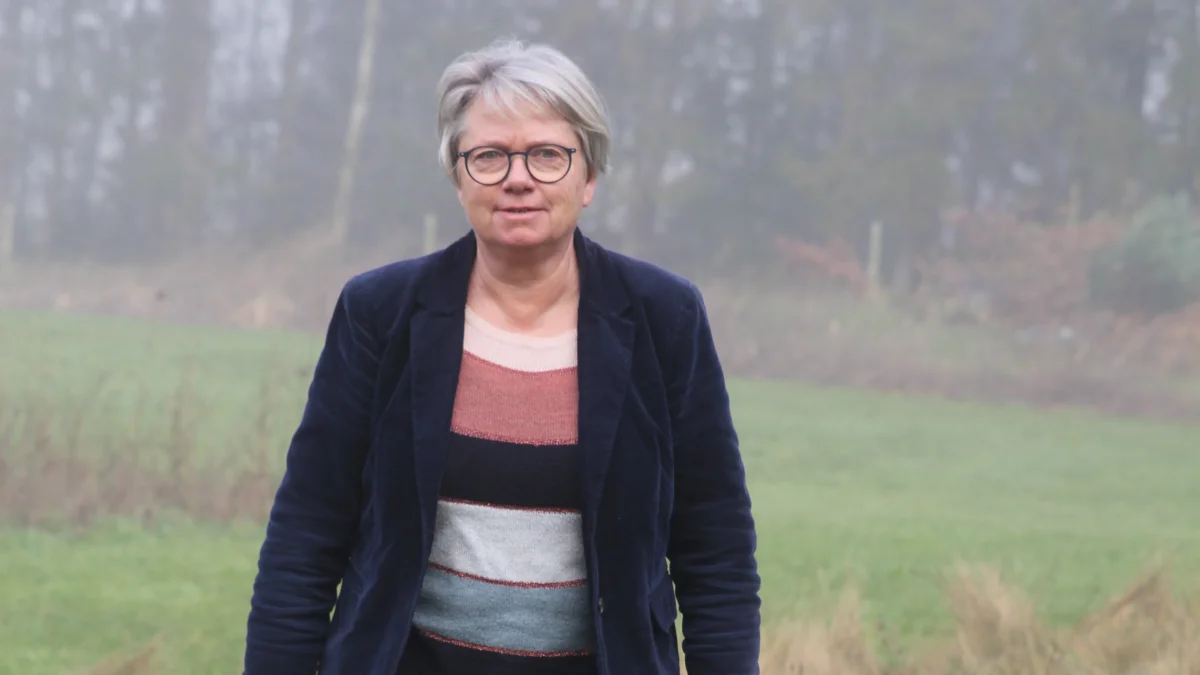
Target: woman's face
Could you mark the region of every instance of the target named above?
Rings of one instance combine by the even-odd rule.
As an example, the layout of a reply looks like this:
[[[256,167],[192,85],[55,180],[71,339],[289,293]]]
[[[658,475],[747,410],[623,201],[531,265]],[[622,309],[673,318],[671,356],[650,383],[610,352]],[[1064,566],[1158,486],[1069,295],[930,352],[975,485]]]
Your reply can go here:
[[[512,116],[477,102],[468,109],[458,149],[461,153],[484,146],[506,151],[527,151],[539,145],[552,144],[576,150],[569,156],[570,167],[565,176],[553,183],[540,182],[533,177],[524,155],[513,155],[507,177],[496,185],[482,185],[467,170],[468,158],[459,158],[455,168],[458,180],[458,196],[477,237],[484,244],[497,247],[532,248],[560,244],[569,239],[584,207],[592,201],[596,179],[589,175],[579,139],[567,121],[552,112],[543,111],[529,104],[522,104]],[[534,166],[533,173],[544,178],[558,176],[552,173],[557,161],[552,149],[544,149],[528,160]],[[484,169],[491,162],[503,173],[504,155],[492,152],[481,156],[472,164],[475,174],[490,183]]]

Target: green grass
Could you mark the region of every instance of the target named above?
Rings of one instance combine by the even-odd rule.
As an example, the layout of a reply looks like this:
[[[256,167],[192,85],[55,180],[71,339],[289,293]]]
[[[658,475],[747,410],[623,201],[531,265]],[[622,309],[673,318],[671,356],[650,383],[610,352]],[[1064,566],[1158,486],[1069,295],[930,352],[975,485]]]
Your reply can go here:
[[[171,413],[180,406],[198,437],[194,440],[201,458],[210,462],[238,462],[244,459],[247,435],[261,413],[269,413],[268,431],[277,443],[284,442],[298,419],[313,365],[321,344],[319,337],[278,331],[227,331],[208,327],[145,323],[110,317],[78,318],[33,312],[0,310],[0,395],[62,411],[73,418],[82,410],[79,434],[94,442],[81,444],[84,449],[104,446],[97,439],[129,436],[131,426],[146,443],[167,444]]]
[[[0,538],[0,674],[59,674],[79,672],[113,652],[138,647],[161,634],[171,673],[240,673],[240,643],[244,636],[249,585],[252,581],[259,529],[242,526],[218,527],[182,526],[149,532],[113,524],[77,537],[35,532],[10,532]]]
[[[1048,620],[1070,622],[1123,588],[1158,553],[1170,554],[1180,580],[1194,586],[1200,575],[1200,428],[1101,418],[1083,413],[975,405],[774,383],[735,381],[731,385],[758,521],[766,613],[769,620],[826,611],[829,594],[851,579],[862,587],[870,617],[894,624],[911,640],[938,635],[950,626],[943,595],[945,577],[957,560],[997,564],[1013,583],[1028,590]],[[114,523],[78,535],[9,529],[0,534],[0,675],[72,673],[111,652],[163,636],[166,658],[177,674],[237,672],[260,527],[167,522],[148,529]],[[187,382],[193,392],[198,451],[219,458],[238,457],[238,433],[262,407],[263,380],[270,380],[273,440],[282,455],[320,340],[283,333],[245,333],[0,311],[0,394],[66,406],[85,404],[96,390],[104,392],[85,424],[84,438],[120,436],[139,423]]]

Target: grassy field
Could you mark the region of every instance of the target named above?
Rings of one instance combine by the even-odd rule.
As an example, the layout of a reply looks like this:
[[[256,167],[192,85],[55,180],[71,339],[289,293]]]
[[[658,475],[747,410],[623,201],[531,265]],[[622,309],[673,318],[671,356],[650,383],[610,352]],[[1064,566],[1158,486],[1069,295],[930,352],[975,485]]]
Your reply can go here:
[[[170,514],[175,502],[154,485],[194,486],[183,471],[230,481],[260,464],[274,477],[301,403],[318,339],[286,333],[251,333],[0,311],[0,505],[10,525],[0,526],[0,674],[55,675],[79,671],[106,655],[160,638],[169,672],[179,675],[238,671],[247,605],[261,527],[249,522],[206,522]],[[1072,623],[1123,589],[1157,556],[1166,554],[1185,589],[1200,587],[1200,427],[1170,426],[1063,411],[1051,412],[808,388],[797,384],[733,381],[731,387],[758,519],[766,615],[771,625],[798,616],[828,616],[845,583],[862,589],[865,618],[910,646],[947,637],[954,626],[944,590],[957,561],[993,564],[1013,584],[1028,591],[1039,614],[1054,625]],[[38,477],[53,466],[48,457],[75,467],[158,464],[138,477],[146,486],[134,490],[116,469],[96,477]],[[152,522],[132,503],[100,497],[133,494],[155,509]],[[103,464],[125,454],[135,461]],[[69,502],[75,511],[54,511]]]

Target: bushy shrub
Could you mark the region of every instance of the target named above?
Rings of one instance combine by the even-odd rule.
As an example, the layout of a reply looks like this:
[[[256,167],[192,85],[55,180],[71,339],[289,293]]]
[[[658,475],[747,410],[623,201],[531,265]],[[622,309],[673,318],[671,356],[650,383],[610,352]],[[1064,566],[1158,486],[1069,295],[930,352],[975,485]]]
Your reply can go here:
[[[1095,304],[1119,311],[1146,314],[1168,313],[1200,301],[1200,226],[1189,198],[1181,194],[1176,196],[1160,196],[1151,200],[1137,212],[1126,235],[1115,245],[1098,250],[1091,260],[1088,271],[1089,294]]]

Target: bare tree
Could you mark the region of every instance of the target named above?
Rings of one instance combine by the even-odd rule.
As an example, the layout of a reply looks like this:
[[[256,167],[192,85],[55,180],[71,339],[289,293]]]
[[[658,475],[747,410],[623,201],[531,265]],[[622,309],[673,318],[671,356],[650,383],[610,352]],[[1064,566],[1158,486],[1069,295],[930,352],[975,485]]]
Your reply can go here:
[[[207,115],[210,93],[210,70],[215,39],[212,21],[212,0],[192,0],[188,2],[172,2],[165,5],[165,33],[169,46],[163,66],[162,103],[159,144],[161,168],[168,172],[167,192],[161,197],[158,222],[163,230],[174,232],[180,239],[179,243],[194,238],[206,218],[207,184]]]
[[[18,127],[15,122],[15,102],[20,79],[21,31],[20,22],[24,8],[24,0],[6,0],[2,18],[3,24],[0,34],[0,268],[9,262],[14,252],[16,202],[14,174],[18,164],[16,156]]]
[[[338,245],[344,242],[348,233],[351,202],[362,134],[369,111],[374,60],[379,26],[380,0],[367,0],[365,8],[355,90],[346,134],[341,168],[338,177],[338,185],[332,212],[331,236]]]

